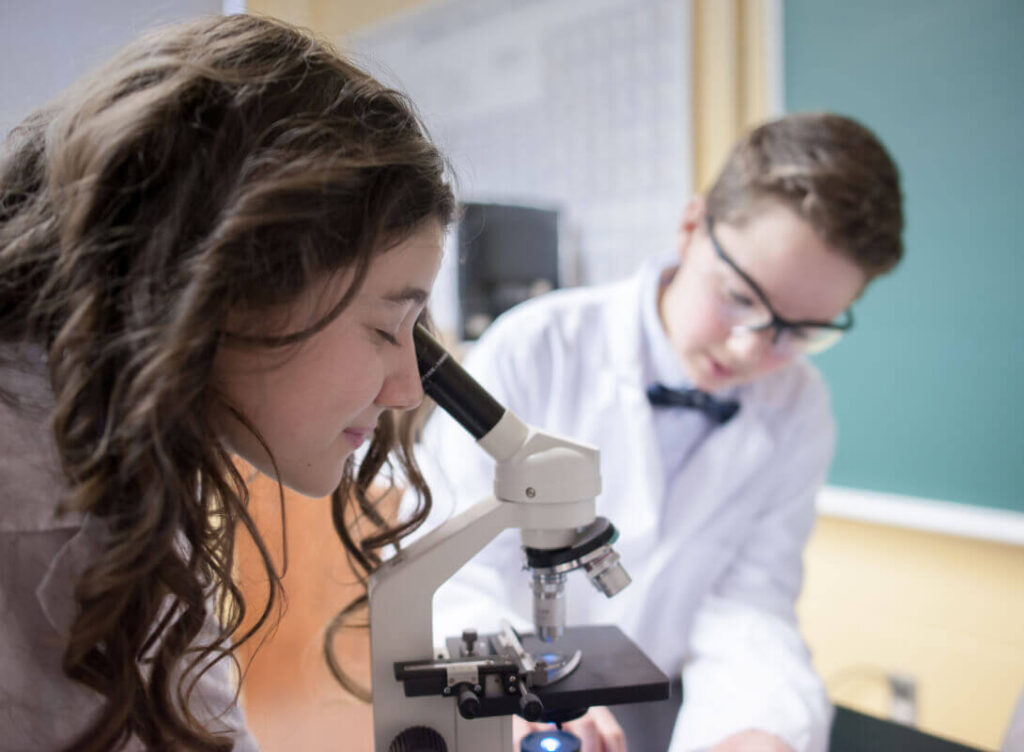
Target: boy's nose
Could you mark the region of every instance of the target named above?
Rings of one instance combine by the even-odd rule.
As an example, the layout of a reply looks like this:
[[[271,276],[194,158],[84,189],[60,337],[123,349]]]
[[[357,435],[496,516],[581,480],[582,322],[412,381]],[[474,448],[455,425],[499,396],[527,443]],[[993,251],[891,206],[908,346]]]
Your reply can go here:
[[[770,355],[773,350],[774,329],[768,329],[757,331],[746,330],[733,332],[729,339],[729,347],[734,356],[748,363],[759,362]]]

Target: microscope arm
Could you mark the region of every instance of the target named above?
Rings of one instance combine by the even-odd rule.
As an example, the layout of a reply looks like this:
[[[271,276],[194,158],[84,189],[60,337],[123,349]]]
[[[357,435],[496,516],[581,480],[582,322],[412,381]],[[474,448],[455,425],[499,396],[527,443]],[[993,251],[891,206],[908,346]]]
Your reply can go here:
[[[433,654],[431,610],[433,592],[499,533],[510,526],[532,531],[531,545],[541,548],[557,548],[571,544],[578,529],[594,521],[594,498],[600,490],[597,450],[533,430],[498,403],[464,371],[422,327],[416,327],[417,354],[425,391],[479,440],[479,445],[498,461],[495,486],[501,501],[494,497],[482,500],[405,548],[377,569],[370,581],[371,624],[388,624],[388,643],[402,645],[405,654],[393,660],[408,660]]]
[[[593,501],[600,491],[599,452],[595,447],[565,439],[530,427],[499,403],[463,369],[422,325],[417,325],[414,333],[418,366],[424,391],[475,438],[479,446],[496,460],[494,494],[501,501],[541,505]],[[554,549],[570,546],[575,539],[575,530],[548,523],[550,511],[538,511],[515,525],[523,529],[523,545],[538,549]]]

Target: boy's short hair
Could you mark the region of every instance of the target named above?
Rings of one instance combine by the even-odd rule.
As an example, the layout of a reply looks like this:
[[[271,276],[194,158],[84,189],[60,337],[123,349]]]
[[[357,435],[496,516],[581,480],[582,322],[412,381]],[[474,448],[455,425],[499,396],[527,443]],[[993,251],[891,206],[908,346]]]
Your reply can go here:
[[[757,126],[735,145],[707,196],[707,210],[716,220],[741,224],[752,217],[766,200],[784,205],[810,224],[827,244],[855,262],[867,275],[869,281],[895,267],[902,255],[903,214],[898,169],[890,156],[871,130],[847,117],[826,113],[801,113],[788,116]]]

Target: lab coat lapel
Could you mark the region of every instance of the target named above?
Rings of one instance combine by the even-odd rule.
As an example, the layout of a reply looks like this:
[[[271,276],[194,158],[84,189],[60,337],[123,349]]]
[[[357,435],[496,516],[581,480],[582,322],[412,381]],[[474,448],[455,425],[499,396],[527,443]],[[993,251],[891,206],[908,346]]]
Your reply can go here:
[[[611,463],[627,463],[640,472],[614,473],[615,477],[629,477],[633,483],[632,487],[614,490],[628,498],[629,525],[633,530],[644,533],[639,538],[654,543],[664,491],[664,469],[660,452],[656,446],[652,410],[644,392],[642,365],[642,338],[640,296],[642,292],[642,275],[638,274],[616,286],[609,297],[604,328],[607,340],[609,390],[614,401],[606,412],[608,417],[607,435],[620,437],[615,443],[617,451],[601,461],[606,467]]]

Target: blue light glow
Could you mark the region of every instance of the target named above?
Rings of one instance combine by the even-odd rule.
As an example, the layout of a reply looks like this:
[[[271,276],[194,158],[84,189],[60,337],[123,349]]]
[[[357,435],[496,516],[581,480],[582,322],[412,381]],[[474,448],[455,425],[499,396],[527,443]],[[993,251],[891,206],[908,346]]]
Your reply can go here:
[[[543,660],[550,665],[555,663],[559,661],[560,657],[558,654],[552,653],[547,653],[542,656]]]
[[[546,752],[556,752],[562,747],[561,741],[553,737],[548,737],[540,740],[540,747]]]

